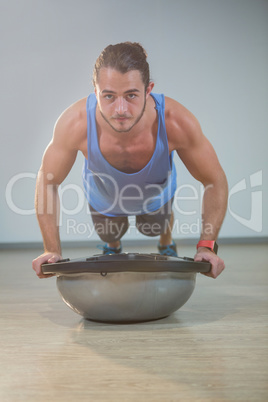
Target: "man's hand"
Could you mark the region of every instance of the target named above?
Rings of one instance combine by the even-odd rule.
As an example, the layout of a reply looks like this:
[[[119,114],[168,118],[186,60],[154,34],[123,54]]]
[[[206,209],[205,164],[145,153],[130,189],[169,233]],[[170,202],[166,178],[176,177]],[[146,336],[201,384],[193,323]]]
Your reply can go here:
[[[59,254],[46,252],[44,253],[35,259],[33,260],[32,265],[33,270],[35,271],[37,276],[40,278],[48,278],[56,275],[53,274],[43,274],[42,272],[41,265],[45,263],[54,263],[62,259],[62,256]]]
[[[211,277],[215,279],[217,276],[221,274],[225,267],[224,261],[220,258],[212,251],[204,247],[199,247],[201,248],[198,248],[197,252],[194,258],[195,261],[205,261],[210,262],[212,266],[211,270],[207,273],[202,273],[205,275]]]

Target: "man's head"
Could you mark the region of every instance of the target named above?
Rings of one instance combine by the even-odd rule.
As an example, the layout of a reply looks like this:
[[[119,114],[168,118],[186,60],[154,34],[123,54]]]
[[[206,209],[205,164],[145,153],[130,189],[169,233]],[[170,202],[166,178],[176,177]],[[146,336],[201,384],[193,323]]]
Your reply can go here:
[[[144,115],[147,100],[152,90],[154,85],[149,78],[149,66],[146,59],[146,54],[142,46],[137,43],[128,42],[115,45],[109,45],[101,54],[97,60],[95,65],[93,79],[99,110],[102,117],[109,126],[116,132],[127,132],[131,131],[133,127],[137,125]]]
[[[150,78],[149,65],[147,61],[147,55],[143,47],[139,43],[126,42],[107,46],[102,52],[98,58],[95,64],[93,74],[93,83],[95,88],[98,81],[100,69],[104,67],[105,68],[111,68],[116,70],[123,74],[130,71],[135,70],[139,71],[146,90],[150,82]]]

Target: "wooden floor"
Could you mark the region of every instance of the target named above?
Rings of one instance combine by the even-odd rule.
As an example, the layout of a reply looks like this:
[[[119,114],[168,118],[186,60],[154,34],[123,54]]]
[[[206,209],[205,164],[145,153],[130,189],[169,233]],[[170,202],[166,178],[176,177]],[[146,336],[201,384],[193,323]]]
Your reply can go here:
[[[189,301],[172,316],[155,322],[127,325],[113,325],[90,322],[77,315],[64,304],[57,291],[55,278],[40,281],[31,269],[31,260],[37,256],[38,250],[1,250],[0,294],[0,402],[31,401],[164,401],[268,401],[267,375],[268,361],[267,301],[268,291],[268,245],[223,245],[220,254],[225,260],[227,268],[219,278],[214,280],[198,274],[196,288]],[[75,258],[95,254],[99,250],[72,249],[64,251],[65,257]],[[193,256],[194,248],[184,246],[180,251],[180,255]],[[152,248],[137,251],[154,252]]]

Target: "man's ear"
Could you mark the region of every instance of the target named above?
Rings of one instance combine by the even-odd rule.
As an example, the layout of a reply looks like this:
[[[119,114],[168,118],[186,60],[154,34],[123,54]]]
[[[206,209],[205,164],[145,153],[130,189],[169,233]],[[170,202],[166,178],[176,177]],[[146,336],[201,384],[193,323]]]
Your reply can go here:
[[[146,90],[146,99],[148,98],[154,87],[154,83],[155,82],[151,81],[148,86]]]

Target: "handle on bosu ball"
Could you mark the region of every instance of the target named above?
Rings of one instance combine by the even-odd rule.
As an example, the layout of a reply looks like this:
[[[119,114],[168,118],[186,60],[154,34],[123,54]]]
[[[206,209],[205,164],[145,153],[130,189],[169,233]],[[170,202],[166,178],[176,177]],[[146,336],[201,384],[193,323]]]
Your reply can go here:
[[[72,260],[68,258],[54,263],[50,263],[42,264],[42,270],[43,274],[54,274],[59,275],[81,273],[101,273],[99,274],[117,272],[195,272],[206,273],[211,270],[211,264],[208,262],[200,262],[188,257],[174,257],[164,256],[157,254],[122,253],[121,254],[107,255],[97,255],[88,258],[72,259]]]

